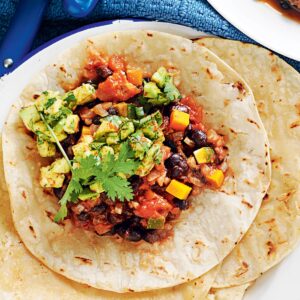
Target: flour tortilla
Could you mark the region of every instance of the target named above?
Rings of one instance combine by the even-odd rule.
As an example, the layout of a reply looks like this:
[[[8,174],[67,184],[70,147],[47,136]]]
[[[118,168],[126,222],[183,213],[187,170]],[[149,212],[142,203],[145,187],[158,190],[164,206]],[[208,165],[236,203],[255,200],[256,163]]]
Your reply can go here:
[[[68,279],[52,271],[46,267],[31,255],[25,247],[17,234],[13,224],[10,208],[8,191],[4,180],[4,176],[2,154],[2,149],[0,146],[0,192],[1,196],[0,207],[1,212],[0,217],[0,274],[2,274],[0,282],[0,299],[29,300],[35,299],[44,300],[52,299],[69,300],[92,300],[96,299],[103,300],[154,300],[174,300],[197,299],[203,299],[208,292],[213,282],[218,270],[218,266],[208,272],[199,278],[187,283],[170,288],[148,292],[119,294],[100,290],[84,285]]]
[[[210,290],[205,300],[242,300],[244,297],[246,291],[250,285],[250,283],[249,283],[238,286],[235,286],[226,288],[214,289],[214,288]]]
[[[59,273],[74,280],[94,287],[117,292],[140,291],[170,287],[197,278],[217,265],[233,248],[251,224],[259,208],[270,181],[270,166],[267,136],[258,114],[251,91],[238,75],[208,50],[193,43],[189,40],[179,37],[157,32],[135,31],[127,31],[101,35],[82,42],[77,47],[68,50],[40,74],[36,75],[13,106],[4,129],[3,140],[5,174],[10,194],[14,224],[22,240],[31,253],[47,266]],[[51,220],[58,208],[57,201],[53,196],[45,194],[38,183],[40,165],[44,163],[38,156],[34,142],[24,131],[18,113],[21,107],[32,103],[32,96],[46,89],[60,89],[73,86],[80,79],[80,72],[85,61],[88,46],[109,54],[123,54],[130,65],[153,73],[160,66],[171,68],[175,74],[175,81],[183,95],[192,95],[205,109],[204,122],[226,136],[228,140],[230,171],[220,191],[206,190],[193,200],[192,208],[188,212],[183,212],[175,227],[174,235],[166,241],[152,245],[144,242],[138,244],[109,237],[99,237],[94,233],[75,228],[68,219],[62,227]]]
[[[300,74],[280,58],[269,51],[254,45],[214,38],[205,39],[198,41],[213,51],[243,76],[252,89],[254,94],[261,118],[267,131],[271,147],[272,175],[271,184],[258,215],[248,232],[241,242],[225,260],[214,284],[215,287],[223,287],[242,284],[254,280],[270,268],[277,264],[297,246],[300,235],[300,157]]]

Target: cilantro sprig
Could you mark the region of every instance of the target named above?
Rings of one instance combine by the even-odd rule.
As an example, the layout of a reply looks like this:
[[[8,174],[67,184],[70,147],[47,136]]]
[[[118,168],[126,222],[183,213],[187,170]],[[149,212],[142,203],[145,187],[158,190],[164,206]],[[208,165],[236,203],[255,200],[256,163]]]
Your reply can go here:
[[[71,179],[63,196],[59,202],[60,208],[54,218],[55,223],[64,219],[68,215],[67,203],[70,202],[76,203],[81,192],[83,192],[85,186],[89,185],[99,180],[108,197],[114,201],[118,199],[122,202],[126,200],[129,201],[133,199],[133,190],[127,178],[134,174],[140,163],[134,160],[134,154],[128,142],[121,143],[120,150],[118,157],[116,157],[109,152],[107,155],[101,157],[90,155],[86,157],[74,160],[72,164],[64,150],[52,128],[47,122],[43,114],[40,112],[40,117],[45,124],[56,143],[58,148],[70,166],[72,175]]]
[[[121,177],[119,173],[129,176],[133,175],[139,164],[139,163],[132,158],[132,153],[129,144],[126,142],[121,144],[119,156],[116,158],[110,153],[100,159],[99,157],[91,155],[74,161],[76,166],[78,167],[72,168],[72,178],[64,195],[59,202],[61,206],[54,219],[57,222],[64,219],[67,214],[67,202],[77,202],[78,197],[83,190],[85,185],[91,184],[97,181],[100,181],[102,186],[109,198],[114,201],[118,199],[123,202],[124,200],[130,201],[133,197],[133,190],[127,178]]]

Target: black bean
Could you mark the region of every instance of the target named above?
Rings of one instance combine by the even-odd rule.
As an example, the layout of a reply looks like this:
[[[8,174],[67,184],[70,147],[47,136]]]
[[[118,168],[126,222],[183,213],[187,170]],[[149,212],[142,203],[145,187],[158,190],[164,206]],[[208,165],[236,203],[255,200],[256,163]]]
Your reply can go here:
[[[291,7],[288,1],[286,0],[280,0],[279,2],[281,7],[284,9],[290,9]]]
[[[113,74],[112,69],[111,71],[108,67],[104,66],[100,66],[100,67],[96,69],[97,74],[99,75],[102,80],[107,78],[108,77]]]
[[[107,205],[105,203],[101,203],[93,207],[91,211],[98,214],[102,214],[107,208]]]
[[[160,240],[161,238],[157,230],[147,230],[143,238],[146,242],[151,243],[151,244],[156,242]]]
[[[124,239],[134,242],[140,241],[141,240],[143,236],[143,232],[141,228],[138,226],[132,226],[127,229],[124,236]]]
[[[134,175],[130,177],[129,180],[131,184],[134,194],[135,193],[138,191],[139,187],[142,183],[142,181],[141,177],[137,175]]]
[[[88,221],[90,218],[90,214],[86,212],[81,212],[78,216],[78,220],[83,221]]]
[[[132,225],[138,225],[140,222],[141,218],[137,216],[134,216],[129,219],[129,223]]]
[[[76,144],[79,138],[79,137],[76,133],[74,134],[69,134],[62,142],[61,140],[61,144],[63,148],[68,148],[66,147],[72,146]]]
[[[117,224],[122,222],[124,220],[124,216],[119,214],[108,213],[107,215],[107,219],[109,223],[113,224]]]
[[[88,80],[84,82],[84,83],[92,85],[95,89],[97,89],[99,82],[98,80]]]
[[[129,227],[127,223],[125,222],[118,224],[114,226],[113,231],[121,237],[124,238],[127,230]]]
[[[165,187],[162,187],[157,184],[155,184],[151,186],[151,190],[157,194],[162,195],[162,196],[166,193],[165,191]]]
[[[180,209],[181,210],[187,210],[190,206],[190,201],[188,200],[181,200],[176,198],[174,199],[173,200],[174,205]]]
[[[63,196],[68,186],[69,180],[70,179],[66,178],[63,183],[63,186],[60,188],[53,188],[53,191],[55,195],[58,199],[61,199]]]
[[[167,139],[164,141],[164,145],[170,147],[172,152],[176,153],[177,152],[177,148],[175,143],[173,143],[175,142],[169,139]]]
[[[96,105],[100,103],[100,100],[98,99],[96,99],[84,105],[90,109],[94,107]]]
[[[109,106],[109,109],[107,111],[109,115],[118,115],[118,110],[115,108],[111,106],[110,108]]]
[[[101,123],[101,116],[97,115],[92,119],[92,123],[95,125],[100,125]]]
[[[176,154],[172,154],[165,162],[165,165],[168,170],[168,175],[172,178],[179,178],[187,174],[189,168],[186,160],[182,155],[175,153]]]
[[[200,130],[196,130],[192,129],[187,134],[187,135],[190,139],[194,141],[194,142],[197,147],[204,147],[208,145],[206,133]]]

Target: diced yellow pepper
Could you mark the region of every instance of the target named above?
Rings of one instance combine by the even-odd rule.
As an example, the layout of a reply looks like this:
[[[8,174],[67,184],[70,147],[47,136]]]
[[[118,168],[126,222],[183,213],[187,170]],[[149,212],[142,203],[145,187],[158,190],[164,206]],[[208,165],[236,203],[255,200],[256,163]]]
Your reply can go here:
[[[213,161],[214,155],[214,150],[212,148],[208,147],[203,147],[199,149],[194,151],[193,153],[196,159],[199,164],[204,163],[209,163]]]
[[[189,195],[192,189],[192,188],[178,181],[173,179],[170,183],[166,189],[167,192],[177,198],[181,200],[186,200]]]
[[[174,130],[183,131],[184,131],[189,124],[189,114],[175,109],[171,112],[170,121],[170,127],[174,129]]]
[[[215,186],[217,188],[221,187],[223,183],[224,179],[224,172],[223,174],[222,170],[216,169],[212,171],[207,175],[205,177],[207,180],[209,182]]]
[[[83,126],[82,129],[82,133],[81,134],[82,136],[87,135],[91,135],[90,129],[91,128],[87,126]]]

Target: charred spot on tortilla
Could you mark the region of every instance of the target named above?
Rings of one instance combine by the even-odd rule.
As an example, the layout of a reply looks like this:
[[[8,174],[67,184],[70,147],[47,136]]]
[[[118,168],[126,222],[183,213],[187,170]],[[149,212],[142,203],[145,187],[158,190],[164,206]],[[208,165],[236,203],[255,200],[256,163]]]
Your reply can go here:
[[[245,88],[242,82],[238,81],[236,82],[235,82],[233,86],[238,89],[240,93],[244,95],[246,92]]]
[[[266,244],[266,245],[268,248],[268,250],[267,255],[269,256],[275,253],[276,252],[276,248],[273,242],[272,241],[268,241]]]
[[[300,120],[299,120],[292,122],[289,126],[291,129],[295,128],[299,126],[300,126]]]
[[[258,123],[253,120],[249,118],[247,118],[247,121],[252,124],[254,124],[259,130],[260,128],[261,127],[257,124]]]
[[[206,68],[206,72],[211,80],[212,79],[214,78],[214,77],[209,68]]]
[[[247,201],[243,199],[242,202],[244,204],[249,208],[251,208],[249,209],[253,208],[253,205],[248,202]]]
[[[81,261],[85,264],[92,264],[92,260],[84,257],[76,256],[75,257],[75,258]]]
[[[149,37],[153,37],[153,34],[149,32],[147,32],[147,36]]]
[[[28,227],[32,234],[34,238],[36,238],[36,234],[33,226],[31,225],[28,226]]]
[[[47,210],[45,210],[45,213],[50,220],[53,221],[54,221],[54,214],[51,212]]]
[[[22,193],[22,197],[25,199],[27,199],[26,191],[23,190]]]
[[[65,68],[65,65],[64,67],[63,65],[58,68],[64,73],[66,73],[67,72]]]

